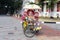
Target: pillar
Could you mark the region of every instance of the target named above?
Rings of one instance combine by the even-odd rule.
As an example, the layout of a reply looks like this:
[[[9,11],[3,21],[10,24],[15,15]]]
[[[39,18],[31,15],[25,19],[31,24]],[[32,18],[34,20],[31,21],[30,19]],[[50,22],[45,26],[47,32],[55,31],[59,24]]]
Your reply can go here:
[[[57,17],[57,3],[55,3],[54,6],[54,17]]]
[[[43,15],[45,16],[46,10],[46,4],[45,2],[43,9],[43,13],[44,11]]]
[[[57,4],[58,3],[54,4],[54,12],[57,12]]]

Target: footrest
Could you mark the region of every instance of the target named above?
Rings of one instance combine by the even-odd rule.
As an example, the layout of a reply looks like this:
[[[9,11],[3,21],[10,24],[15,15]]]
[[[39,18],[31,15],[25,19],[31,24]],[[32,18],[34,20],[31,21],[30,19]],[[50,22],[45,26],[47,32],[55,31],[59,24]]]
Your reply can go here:
[[[41,30],[43,28],[41,27],[37,27],[33,30]]]

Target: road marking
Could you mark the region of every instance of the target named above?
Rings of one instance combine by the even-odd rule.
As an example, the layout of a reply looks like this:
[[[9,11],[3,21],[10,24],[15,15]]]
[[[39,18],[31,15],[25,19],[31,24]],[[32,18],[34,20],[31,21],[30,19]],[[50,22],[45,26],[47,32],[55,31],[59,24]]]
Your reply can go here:
[[[56,22],[56,24],[60,24],[60,22]]]
[[[43,23],[45,22],[40,22]]]

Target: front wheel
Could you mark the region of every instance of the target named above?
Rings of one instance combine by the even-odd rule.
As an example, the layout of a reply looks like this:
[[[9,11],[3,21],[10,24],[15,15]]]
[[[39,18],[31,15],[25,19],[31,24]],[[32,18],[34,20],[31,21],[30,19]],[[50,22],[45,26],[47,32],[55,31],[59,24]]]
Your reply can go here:
[[[25,30],[24,35],[25,33],[25,36],[30,38],[34,36],[35,35],[34,31],[30,30]]]
[[[34,26],[28,26],[24,33],[26,37],[29,37],[30,38],[34,36],[35,35],[35,31],[33,30],[34,28]]]

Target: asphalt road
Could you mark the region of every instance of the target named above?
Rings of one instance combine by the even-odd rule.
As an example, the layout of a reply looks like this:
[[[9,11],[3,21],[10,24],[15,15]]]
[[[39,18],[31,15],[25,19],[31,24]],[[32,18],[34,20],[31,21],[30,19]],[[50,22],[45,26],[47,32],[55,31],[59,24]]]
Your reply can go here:
[[[20,22],[20,20],[18,20],[12,17],[8,16],[0,16],[0,40],[38,40],[35,35],[33,38],[29,38],[24,35],[23,33],[22,26]]]
[[[41,34],[36,35],[32,38],[29,38],[24,35],[23,32],[22,25],[21,24],[21,20],[19,20],[16,18],[8,16],[0,16],[0,40],[50,40],[48,39],[52,40],[56,40],[54,39],[59,40],[60,40],[59,37],[60,39],[60,24],[45,24],[47,23],[43,24],[42,23],[42,28],[43,28],[41,32],[43,33]]]
[[[60,24],[52,24],[44,23],[42,26],[41,34],[37,35],[37,38],[40,40],[60,40]]]

